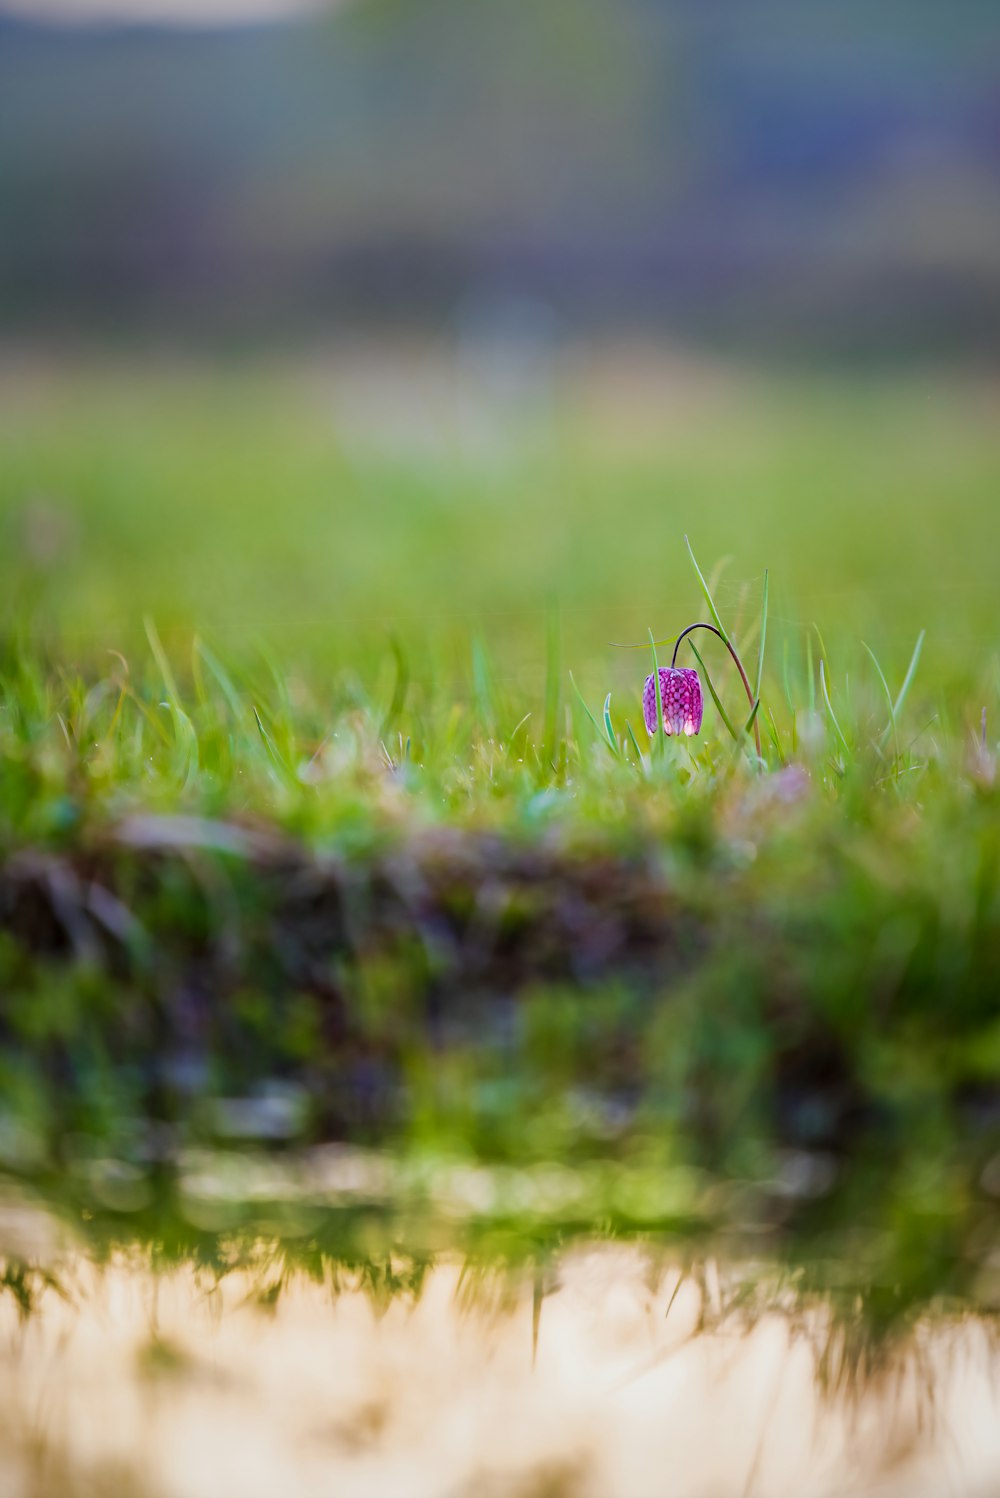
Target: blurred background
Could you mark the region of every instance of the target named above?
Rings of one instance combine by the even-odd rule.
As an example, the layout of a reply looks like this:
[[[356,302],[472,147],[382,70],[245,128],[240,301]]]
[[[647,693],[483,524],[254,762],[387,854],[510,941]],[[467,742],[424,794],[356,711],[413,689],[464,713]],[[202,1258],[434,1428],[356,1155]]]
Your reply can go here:
[[[7,326],[250,338],[401,324],[475,338],[503,333],[523,347],[585,330],[651,329],[759,354],[992,354],[1000,329],[1000,20],[987,0],[958,0],[946,9],[907,0],[819,7],[774,0],[545,0],[541,2],[357,0],[296,17],[290,1],[22,0],[6,13],[0,34],[0,273]]]
[[[667,630],[666,599],[689,582],[676,550],[686,530],[707,559],[734,553],[730,606],[770,562],[788,617],[873,630],[890,655],[907,653],[920,624],[953,657],[990,628],[998,455],[996,358],[1000,337],[1000,19],[989,0],[821,7],[778,0],[488,0],[339,0],[1,0],[0,7],[0,478],[7,598],[80,647],[129,644],[143,607],[169,628],[194,623],[235,640],[251,625],[289,651],[386,627],[482,627],[531,669],[552,599],[563,607],[586,661],[612,638]]]

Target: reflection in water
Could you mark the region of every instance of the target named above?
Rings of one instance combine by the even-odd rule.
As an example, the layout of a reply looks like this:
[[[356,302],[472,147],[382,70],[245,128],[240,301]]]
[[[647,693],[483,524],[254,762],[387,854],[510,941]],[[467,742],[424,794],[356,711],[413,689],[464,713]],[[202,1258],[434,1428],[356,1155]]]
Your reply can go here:
[[[825,1387],[819,1374],[824,1318],[767,1314],[752,1326],[711,1316],[721,1294],[716,1270],[688,1277],[633,1248],[581,1248],[564,1257],[541,1284],[529,1274],[470,1273],[447,1261],[416,1280],[329,1271],[320,1281],[289,1270],[283,1254],[261,1243],[252,1267],[215,1275],[186,1264],[154,1268],[150,1251],[118,1254],[100,1268],[80,1253],[62,1254],[51,1226],[8,1211],[7,1242],[60,1263],[53,1278],[35,1274],[0,1299],[0,1493],[15,1495],[252,1495],[350,1493],[353,1498],[445,1494],[584,1495],[819,1494],[913,1495],[991,1490],[1000,1477],[1000,1356],[981,1322],[922,1324],[902,1353],[862,1386]]]

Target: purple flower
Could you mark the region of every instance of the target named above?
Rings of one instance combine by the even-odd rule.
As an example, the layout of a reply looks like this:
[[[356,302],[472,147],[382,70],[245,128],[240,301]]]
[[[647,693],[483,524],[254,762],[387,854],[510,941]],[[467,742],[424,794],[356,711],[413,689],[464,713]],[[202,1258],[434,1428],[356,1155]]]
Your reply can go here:
[[[660,692],[662,700],[664,730],[668,734],[696,735],[700,729],[703,717],[703,700],[701,684],[697,671],[691,668],[659,668]],[[647,732],[652,736],[657,730],[657,707],[655,678],[651,674],[646,680],[643,693],[643,710]]]

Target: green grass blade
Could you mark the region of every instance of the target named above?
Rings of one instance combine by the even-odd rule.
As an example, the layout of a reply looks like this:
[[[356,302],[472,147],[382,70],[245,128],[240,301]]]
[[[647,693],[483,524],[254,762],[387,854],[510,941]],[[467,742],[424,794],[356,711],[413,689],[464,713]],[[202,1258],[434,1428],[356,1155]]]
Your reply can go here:
[[[202,669],[202,662],[197,647],[199,638],[195,635],[192,641],[191,656],[191,673],[197,709],[201,712],[211,707],[210,701]]]
[[[606,744],[614,756],[618,758],[618,749],[610,735],[606,740],[604,730],[589,707],[579,688],[571,670],[569,677],[578,701],[592,724],[601,742]]]
[[[542,763],[550,766],[554,764],[557,738],[561,680],[559,667],[560,653],[560,636],[558,612],[553,607],[548,616],[546,639],[546,671],[544,723],[542,747]]]
[[[172,737],[161,720],[151,709],[131,688],[127,688],[131,702],[139,712],[142,720],[149,724],[163,745],[169,749]]]
[[[281,754],[273,738],[266,728],[257,708],[254,704],[252,709],[259,733],[268,757],[277,773],[278,778],[282,783],[290,785],[298,783],[295,776]]]
[[[626,729],[637,756],[640,767],[645,768],[645,757],[638,743],[630,723],[626,718]]]
[[[179,695],[170,665],[151,617],[147,616],[143,620],[148,641],[166,690],[168,699],[172,704],[180,701]]]
[[[687,641],[704,677],[705,682],[719,715],[733,740],[738,740],[740,736],[725,710],[703,659],[689,636]]]
[[[517,736],[521,729],[525,727],[532,715],[529,709],[519,720],[507,737],[507,742],[508,748],[513,746]]]
[[[653,741],[651,753],[660,758],[665,752],[665,733],[663,729],[663,704],[656,645],[651,629],[649,635],[652,656],[654,681],[657,709],[657,717],[656,730],[653,736]]]
[[[401,641],[394,632],[390,637],[389,643],[396,669],[395,681],[391,700],[379,729],[380,739],[385,737],[402,712],[410,684],[410,675],[407,657]]]
[[[779,733],[773,712],[769,708],[764,715],[765,727],[777,754],[779,761],[782,766],[786,765],[787,761],[781,745]]]
[[[894,718],[898,719],[903,707],[918,666],[925,638],[926,631],[922,629],[918,636],[907,672],[903,683],[894,705],[893,712]]]
[[[183,785],[187,784],[197,769],[199,755],[197,733],[191,720],[183,707],[172,671],[151,617],[147,617],[143,620],[148,641],[167,693],[167,705],[173,720],[175,744],[174,766],[177,777]]]
[[[724,626],[714,601],[711,590],[697,562],[687,534],[684,539],[692,565],[696,574],[713,622],[727,644],[731,643],[729,635]]]
[[[246,715],[246,705],[228,673],[218,659],[201,638],[196,637],[194,644],[195,651],[215,679],[232,714],[238,723],[242,723]]]
[[[608,642],[610,648],[634,650],[645,650],[649,648],[649,640],[639,642]],[[659,640],[654,642],[656,646],[673,646],[676,642],[677,636]]]
[[[756,747],[751,745],[745,745],[745,741],[753,731],[754,724],[760,707],[759,698],[755,703],[745,723],[737,736],[737,740],[730,755],[725,773],[726,777],[734,771],[742,756],[743,747],[752,748]],[[763,758],[754,753],[754,763],[759,769],[764,763]]]
[[[761,691],[764,663],[767,627],[768,607],[769,579],[768,569],[764,569],[763,596],[755,689],[754,694],[755,700],[759,702]]]
[[[495,719],[492,678],[486,646],[481,639],[475,638],[472,643],[472,662],[473,692],[476,712],[480,722],[487,734],[492,734]]]
[[[815,672],[811,632],[806,634],[807,673],[808,695],[809,714],[815,713],[816,705]]]
[[[846,756],[850,756],[850,750],[846,739],[842,731],[833,708],[827,684],[823,658],[819,659],[819,675],[822,692],[830,718]]]
[[[610,691],[606,697],[603,716],[609,746],[617,759],[619,754],[619,747],[614,733],[610,710],[611,694]]]
[[[883,689],[888,708],[890,721],[888,726],[893,738],[895,764],[898,772],[899,756],[899,747],[895,709],[891,693],[883,671],[873,650],[866,643],[862,640],[862,644],[872,661]]]

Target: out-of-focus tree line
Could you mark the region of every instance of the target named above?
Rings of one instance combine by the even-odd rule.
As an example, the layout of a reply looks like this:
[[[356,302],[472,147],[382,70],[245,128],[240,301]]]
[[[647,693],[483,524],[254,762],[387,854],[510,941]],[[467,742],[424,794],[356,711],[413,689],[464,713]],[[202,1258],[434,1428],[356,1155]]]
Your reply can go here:
[[[476,329],[504,323],[562,329],[638,326],[768,350],[991,353],[1000,338],[1000,16],[987,1],[819,5],[785,0],[372,0],[294,23],[197,31],[143,27],[66,28],[0,18],[0,313],[8,330],[74,327],[259,334],[387,322]]]

